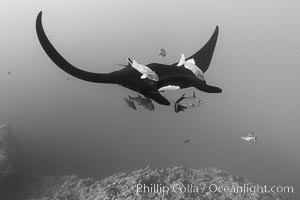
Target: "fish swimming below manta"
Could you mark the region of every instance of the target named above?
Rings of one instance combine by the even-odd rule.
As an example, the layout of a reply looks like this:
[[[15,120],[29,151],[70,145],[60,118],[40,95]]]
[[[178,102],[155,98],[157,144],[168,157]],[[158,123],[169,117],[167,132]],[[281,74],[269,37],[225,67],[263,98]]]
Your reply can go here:
[[[120,70],[109,73],[101,73],[89,72],[76,67],[69,62],[56,50],[47,37],[42,24],[42,12],[40,12],[37,17],[36,22],[36,30],[39,41],[42,47],[50,59],[61,69],[70,75],[79,79],[90,82],[98,83],[117,84],[137,92],[149,98],[162,105],[170,105],[171,103],[159,93],[163,90],[174,89],[181,89],[190,87],[194,87],[199,90],[208,93],[221,93],[222,89],[218,87],[207,84],[206,80],[202,80],[196,77],[194,73],[185,67],[177,67],[178,62],[169,65],[157,63],[151,63],[144,66],[146,66],[157,74],[159,78],[158,82],[147,78],[141,79],[141,73],[135,69],[129,64]],[[217,25],[213,34],[209,40],[201,49],[191,56],[187,58],[187,60],[192,59],[195,64],[203,73],[207,71],[211,61],[217,41],[219,29]]]

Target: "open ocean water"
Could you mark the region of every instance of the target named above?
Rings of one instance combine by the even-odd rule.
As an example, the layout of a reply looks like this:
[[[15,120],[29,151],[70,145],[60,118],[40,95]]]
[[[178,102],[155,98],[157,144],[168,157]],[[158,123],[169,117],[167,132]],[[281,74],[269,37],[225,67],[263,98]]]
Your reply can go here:
[[[105,177],[121,171],[129,171],[141,168],[147,165],[158,168],[181,165],[196,169],[210,166],[214,166],[262,185],[275,186],[294,186],[294,198],[300,198],[300,144],[300,22],[300,2],[275,0],[257,1],[140,1],[136,0],[84,1],[64,0],[66,1],[2,0],[0,4],[0,94],[0,123],[9,122],[15,135],[21,144],[24,165],[38,173],[50,175],[57,174],[77,174],[82,176]],[[209,39],[218,24],[219,36],[210,67],[205,74],[207,83],[223,88],[222,94],[209,94],[191,88],[182,90],[164,92],[164,96],[175,101],[185,92],[190,97],[194,90],[204,103],[200,107],[179,113],[174,113],[174,106],[164,106],[154,103],[155,111],[148,111],[139,106],[136,110],[129,109],[123,99],[126,95],[136,96],[135,92],[117,85],[90,83],[72,77],[61,70],[50,60],[41,47],[36,34],[35,22],[38,12],[43,10],[43,25],[46,33],[52,43],[64,57],[76,66],[84,70],[103,73],[122,69],[117,64],[126,64],[126,58],[131,57],[144,64],[155,62],[170,64],[178,61],[182,52],[188,57],[201,48]],[[258,142],[246,142],[240,139],[241,134],[249,131],[258,134]],[[166,49],[167,55],[164,59],[158,56],[160,47]],[[190,142],[184,143],[187,138]]]

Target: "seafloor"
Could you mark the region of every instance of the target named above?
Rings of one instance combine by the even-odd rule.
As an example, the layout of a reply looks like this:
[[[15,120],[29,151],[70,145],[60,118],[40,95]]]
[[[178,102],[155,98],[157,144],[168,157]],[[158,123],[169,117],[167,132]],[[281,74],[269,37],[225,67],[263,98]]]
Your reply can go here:
[[[24,176],[15,181],[19,184],[14,185],[15,191],[9,198],[13,200],[114,200],[121,200],[125,199],[130,200],[154,199],[177,200],[189,199],[212,200],[277,200],[288,199],[277,193],[262,193],[230,191],[215,191],[216,187],[224,189],[226,185],[230,189],[247,186],[249,188],[256,185],[241,177],[233,176],[226,172],[216,168],[209,168],[198,170],[190,169],[182,167],[177,167],[162,169],[152,169],[146,166],[146,168],[131,172],[119,173],[101,180],[96,180],[91,178],[81,179],[75,176],[62,176],[58,177],[52,176],[47,177],[31,176]],[[137,187],[143,187],[138,192]],[[165,193],[162,192],[165,187]],[[166,191],[169,187],[169,192]]]
[[[209,168],[197,170],[181,167],[177,167],[162,169],[153,169],[149,167],[131,172],[125,172],[116,174],[104,179],[98,180],[90,178],[82,179],[75,176],[40,176],[29,173],[19,164],[20,154],[18,146],[13,136],[11,128],[8,124],[0,127],[0,200],[124,200],[160,199],[171,200],[195,199],[206,200],[278,200],[288,199],[278,193],[268,193],[260,191],[254,189],[256,185],[241,177],[233,176],[226,172],[216,168]]]

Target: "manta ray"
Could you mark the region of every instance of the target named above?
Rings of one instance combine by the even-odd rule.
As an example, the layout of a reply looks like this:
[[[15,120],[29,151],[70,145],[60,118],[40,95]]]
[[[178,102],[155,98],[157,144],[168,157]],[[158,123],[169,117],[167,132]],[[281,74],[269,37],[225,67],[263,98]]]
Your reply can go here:
[[[152,70],[158,75],[159,79],[157,82],[149,79],[141,79],[141,73],[132,67],[129,63],[120,70],[107,73],[98,73],[86,71],[81,68],[77,68],[65,59],[55,48],[51,43],[45,33],[42,23],[42,10],[38,15],[36,21],[36,30],[39,41],[42,47],[50,59],[62,70],[72,76],[85,81],[99,83],[117,84],[137,92],[149,98],[162,105],[170,105],[170,102],[160,94],[161,88],[167,89],[168,87],[172,88],[181,89],[190,87],[194,87],[199,90],[208,93],[221,93],[222,89],[214,86],[208,85],[205,80],[201,80],[194,75],[190,70],[183,67],[177,67],[177,62],[170,65],[155,63],[145,65]],[[214,33],[206,44],[198,51],[186,60],[193,59],[196,66],[200,68],[203,73],[206,72],[210,64],[218,37],[219,28],[216,26]]]

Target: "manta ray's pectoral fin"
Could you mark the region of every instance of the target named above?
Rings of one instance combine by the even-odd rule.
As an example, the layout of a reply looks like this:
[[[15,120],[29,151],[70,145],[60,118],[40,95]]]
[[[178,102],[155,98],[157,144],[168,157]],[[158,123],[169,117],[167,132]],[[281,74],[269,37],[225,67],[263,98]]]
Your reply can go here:
[[[188,60],[190,59],[194,59],[195,64],[200,68],[203,73],[206,72],[209,66],[213,55],[217,40],[218,36],[219,29],[217,25],[213,34],[207,43],[197,52],[187,59]]]
[[[113,65],[117,65],[125,67],[128,67],[128,65],[122,64],[115,64]]]
[[[185,59],[187,60],[194,59],[195,63],[195,65],[199,67],[203,73],[206,72],[209,66],[213,55],[217,40],[218,36],[219,29],[217,25],[213,34],[209,40],[201,49],[191,56]],[[178,62],[171,65],[175,65],[179,64]]]
[[[118,75],[117,77],[115,72],[105,74],[101,73],[95,73],[82,70],[74,66],[65,59],[55,48],[51,43],[45,33],[42,23],[42,12],[40,12],[37,17],[36,22],[36,32],[41,45],[44,50],[50,59],[61,69],[67,73],[79,79],[91,82],[102,83],[112,83],[114,84],[119,82],[119,77]]]
[[[153,92],[145,94],[144,95],[149,98],[162,105],[170,105],[170,102],[158,92]]]

